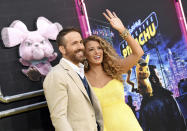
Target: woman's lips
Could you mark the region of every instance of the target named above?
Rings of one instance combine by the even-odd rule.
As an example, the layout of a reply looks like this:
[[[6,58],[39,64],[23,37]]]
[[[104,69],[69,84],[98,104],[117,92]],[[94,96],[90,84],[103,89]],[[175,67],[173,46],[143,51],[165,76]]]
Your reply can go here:
[[[95,56],[95,57],[93,58],[97,60],[101,58],[101,56]]]

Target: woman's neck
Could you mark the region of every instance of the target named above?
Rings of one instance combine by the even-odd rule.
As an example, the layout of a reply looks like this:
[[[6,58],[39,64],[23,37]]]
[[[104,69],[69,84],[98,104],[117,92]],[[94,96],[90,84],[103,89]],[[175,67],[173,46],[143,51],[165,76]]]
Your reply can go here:
[[[88,73],[91,73],[96,75],[97,74],[105,73],[101,64],[99,65],[91,65],[89,70]]]
[[[88,80],[93,87],[98,87],[96,88],[102,87],[111,80],[113,79],[109,76],[107,74],[103,69],[103,66],[101,65],[93,65],[91,66],[90,67],[90,68],[85,74]]]

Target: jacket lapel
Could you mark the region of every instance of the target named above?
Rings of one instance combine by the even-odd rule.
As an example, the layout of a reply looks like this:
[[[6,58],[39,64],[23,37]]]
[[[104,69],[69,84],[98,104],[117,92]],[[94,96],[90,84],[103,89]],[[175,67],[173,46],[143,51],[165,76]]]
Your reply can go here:
[[[61,59],[60,64],[65,70],[67,70],[68,75],[69,75],[79,88],[89,101],[91,103],[90,99],[86,90],[81,80],[78,75],[66,62]]]

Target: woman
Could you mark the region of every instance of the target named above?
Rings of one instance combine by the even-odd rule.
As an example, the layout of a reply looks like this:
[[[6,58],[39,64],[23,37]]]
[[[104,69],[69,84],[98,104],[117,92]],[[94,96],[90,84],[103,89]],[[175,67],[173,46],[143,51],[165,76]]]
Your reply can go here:
[[[85,65],[85,74],[94,91],[100,102],[102,108],[105,130],[103,131],[142,131],[142,130],[135,116],[130,108],[124,101],[124,92],[123,85],[122,74],[125,73],[136,64],[143,54],[143,51],[139,45],[128,32],[124,26],[121,21],[114,12],[112,13],[108,10],[106,10],[106,13],[102,13],[110,23],[112,27],[118,31],[121,35],[128,43],[132,50],[132,54],[125,59],[121,59],[107,41],[95,35],[91,36],[84,40],[85,50],[85,55],[87,59],[88,65]]]

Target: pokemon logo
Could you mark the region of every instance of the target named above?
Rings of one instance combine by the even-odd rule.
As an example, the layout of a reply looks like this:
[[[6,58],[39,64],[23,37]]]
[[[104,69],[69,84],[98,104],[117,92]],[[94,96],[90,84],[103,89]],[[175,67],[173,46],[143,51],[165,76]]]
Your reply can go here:
[[[142,23],[141,20],[138,20],[129,30],[132,36],[141,46],[145,45],[148,41],[156,35],[158,26],[158,22],[157,17],[155,12],[152,12]],[[132,51],[130,47],[128,46],[126,41],[124,39],[120,44],[121,55],[125,57],[126,57],[132,53]]]

